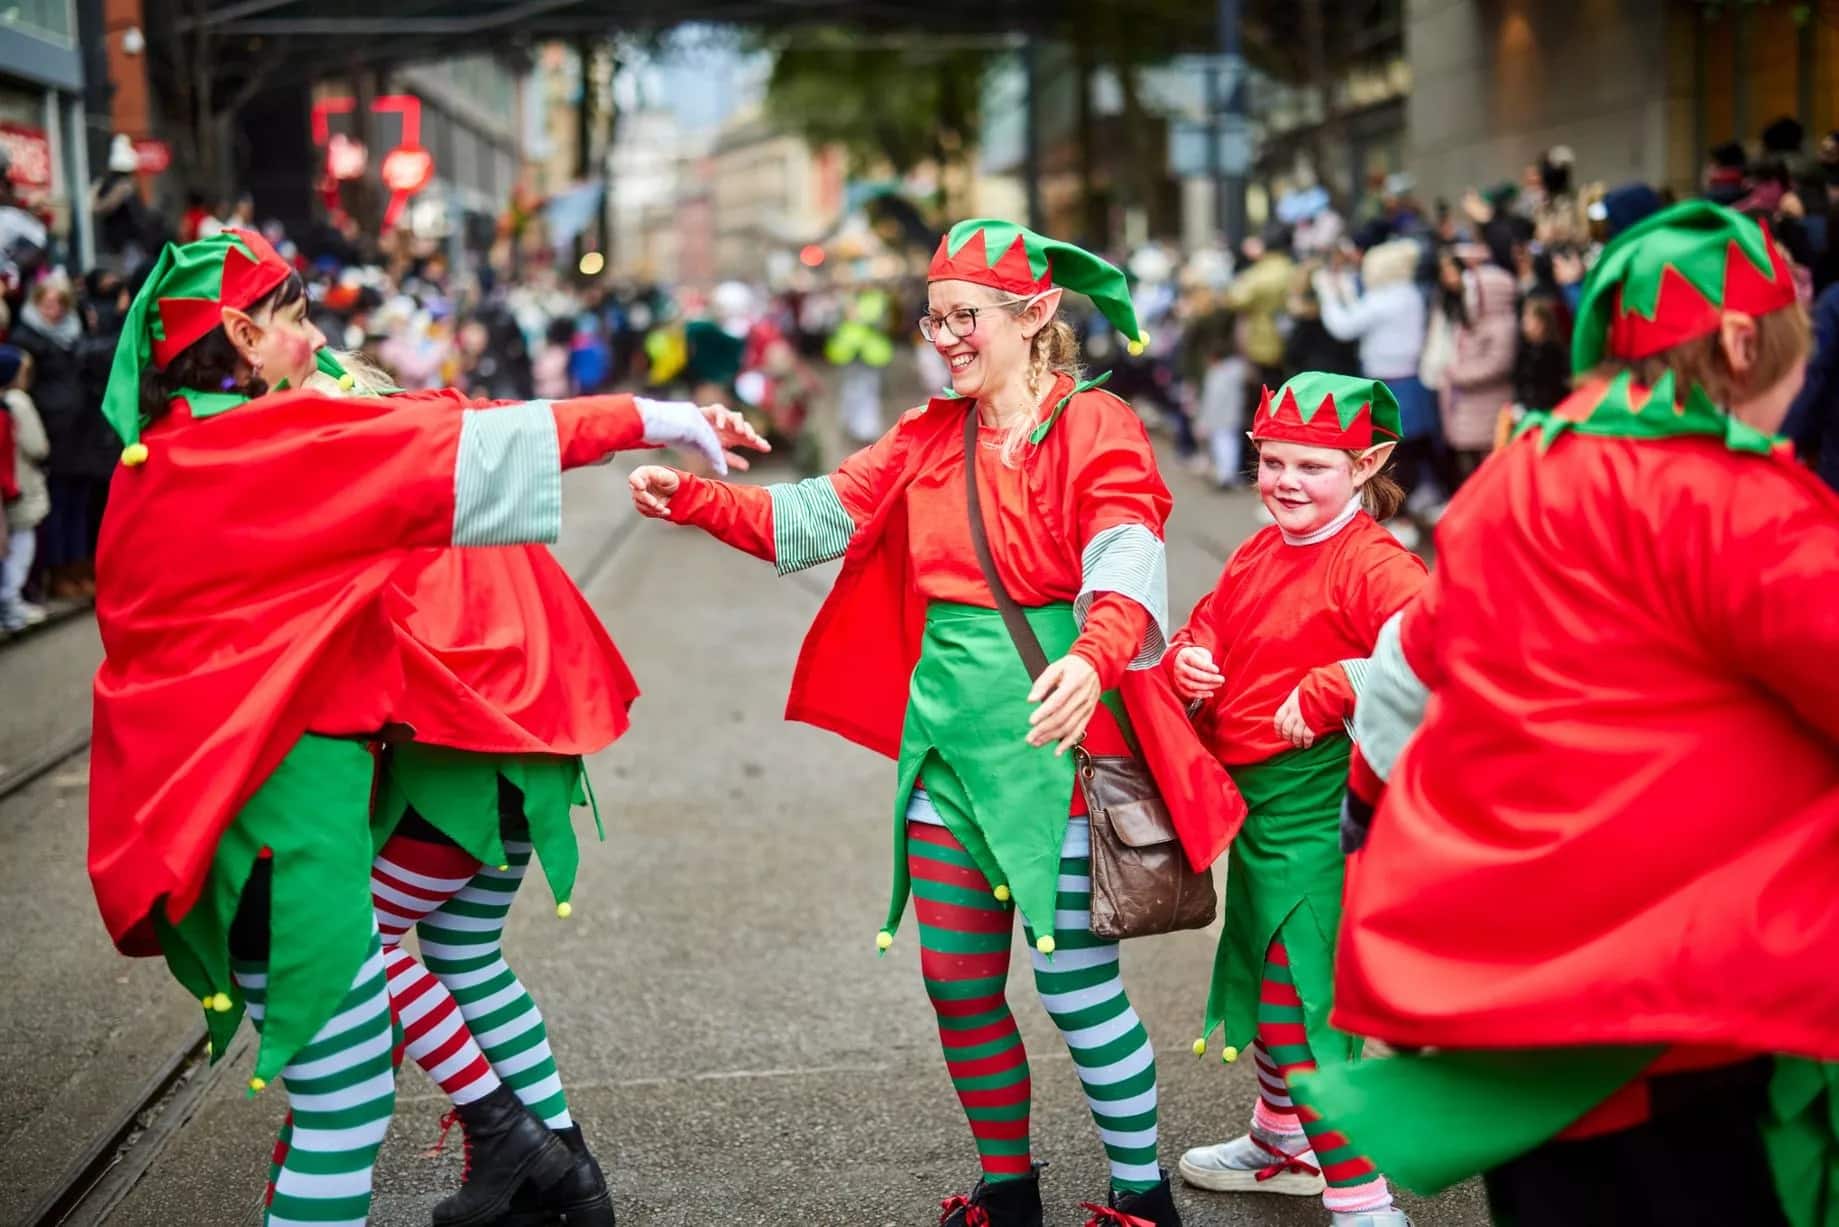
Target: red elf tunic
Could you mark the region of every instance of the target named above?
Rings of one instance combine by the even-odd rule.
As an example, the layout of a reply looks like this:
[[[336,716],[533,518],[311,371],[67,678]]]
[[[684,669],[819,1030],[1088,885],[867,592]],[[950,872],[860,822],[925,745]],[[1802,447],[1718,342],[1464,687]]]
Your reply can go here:
[[[1256,1033],[1256,1006],[1265,956],[1272,939],[1283,936],[1314,1055],[1319,1062],[1346,1058],[1349,1045],[1329,1032],[1333,946],[1340,915],[1343,862],[1338,843],[1338,811],[1349,752],[1342,725],[1354,713],[1354,678],[1386,619],[1412,599],[1424,584],[1425,565],[1357,506],[1345,524],[1321,541],[1292,543],[1275,524],[1260,531],[1234,551],[1215,590],[1199,603],[1172,643],[1165,667],[1171,672],[1182,647],[1206,647],[1227,680],[1195,714],[1195,726],[1213,756],[1228,767],[1250,810],[1230,852],[1225,919],[1208,1002],[1205,1035],[1224,1024],[1227,1046],[1243,1050]],[[1276,731],[1272,717],[1299,686],[1303,715],[1318,739],[1309,749],[1296,749]]]
[[[1529,431],[1496,458],[1438,526],[1439,568],[1401,626],[1404,658],[1432,692],[1423,722],[1394,767],[1365,852],[1351,862],[1336,1011],[1338,1025],[1408,1045],[1484,1048],[1667,1042],[1725,1044],[1839,1060],[1839,714],[1839,609],[1839,500],[1806,470],[1766,450],[1734,451],[1719,437],[1622,438],[1578,430],[1550,442]],[[1582,418],[1607,395],[1601,384],[1580,390],[1555,416]]]
[[[965,401],[939,397],[905,415],[884,438],[850,458],[832,476],[769,490],[686,478],[670,506],[672,520],[695,525],[788,571],[842,555],[844,568],[806,638],[793,679],[787,717],[824,727],[892,758],[898,755],[930,602],[994,609],[972,549],[966,524],[962,430]],[[991,445],[978,450],[985,525],[1003,582],[1022,606],[1066,601],[1086,608],[1085,625],[1070,647],[1093,664],[1105,686],[1117,685],[1144,757],[1165,793],[1190,862],[1205,867],[1224,849],[1240,811],[1228,779],[1198,745],[1168,682],[1155,670],[1125,668],[1146,640],[1159,653],[1163,634],[1140,602],[1121,594],[1132,581],[1094,583],[1093,543],[1109,532],[1140,530],[1159,541],[1170,502],[1140,423],[1126,405],[1105,393],[1076,390],[1070,377],[1060,376],[1043,402],[1044,417],[1021,468],[1005,467]],[[894,914],[905,899],[898,883]],[[1019,887],[1017,903],[1031,915]]]
[[[155,954],[150,919],[156,905],[175,921],[196,901],[222,830],[304,734],[370,735],[399,718],[405,668],[384,593],[414,549],[454,543],[463,418],[442,395],[407,394],[385,399],[332,397],[304,391],[269,395],[218,415],[196,418],[181,403],[147,435],[151,453],[144,464],[116,471],[99,552],[98,622],[107,655],[95,683],[88,867],[110,937],[128,954]],[[640,441],[643,427],[629,397],[600,397],[551,405],[562,468],[588,463]]]

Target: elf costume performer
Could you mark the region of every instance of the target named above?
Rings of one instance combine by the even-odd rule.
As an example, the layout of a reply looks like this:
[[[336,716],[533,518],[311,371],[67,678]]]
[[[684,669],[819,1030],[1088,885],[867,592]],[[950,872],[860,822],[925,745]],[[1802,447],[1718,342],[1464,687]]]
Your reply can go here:
[[[372,867],[372,887],[389,989],[407,1050],[456,1105],[442,1125],[461,1124],[468,1146],[463,1189],[434,1208],[435,1225],[495,1221],[508,1210],[538,1223],[553,1209],[575,1224],[611,1224],[611,1193],[567,1105],[541,1013],[504,958],[503,925],[533,853],[540,859],[561,916],[568,915],[578,856],[569,808],[587,800],[581,757],[605,747],[624,733],[637,686],[597,617],[546,547],[530,545],[485,550],[416,550],[392,579],[389,604],[406,673],[398,719],[416,729],[415,741],[392,745],[384,758],[377,829],[392,831]],[[526,1139],[528,1111],[559,1135],[574,1157],[570,1176],[544,1191],[519,1181],[514,1160]],[[394,392],[379,373],[322,349],[312,387],[339,394]],[[417,926],[423,960],[403,949],[401,938]],[[469,402],[449,391],[456,412]]]
[[[1110,1162],[1111,1185],[1104,1203],[1087,1203],[1095,1224],[1172,1225],[1180,1220],[1157,1156],[1157,1096],[1152,1048],[1120,980],[1117,946],[1089,933],[1089,836],[1068,750],[1083,733],[1093,754],[1122,753],[1132,737],[1162,786],[1192,864],[1209,865],[1230,837],[1236,796],[1195,741],[1180,704],[1155,666],[1165,645],[1166,570],[1162,532],[1171,501],[1142,428],[1127,404],[1074,379],[1071,330],[1054,318],[1063,286],[1086,293],[1126,335],[1139,333],[1120,272],[1085,252],[1001,220],[958,223],[933,256],[924,332],[951,367],[954,391],[906,413],[892,430],[827,476],[768,488],[733,486],[653,466],[631,477],[641,511],[699,527],[789,573],[840,556],[845,563],[801,650],[787,714],[898,759],[893,896],[878,947],[888,949],[911,892],[920,924],[921,966],[950,1072],[981,1158],[982,1181],[943,1203],[943,1227],[1039,1225],[1040,1179],[1029,1145],[1030,1082],[1026,1056],[1004,993],[1015,911],[1026,929],[1042,1002],[1068,1042]],[[977,560],[967,514],[966,427],[973,429],[983,520],[998,573],[1054,661],[1033,687]]]
[[[1336,1227],[1389,1227],[1409,1221],[1394,1207],[1386,1181],[1329,1119],[1295,1109],[1287,1088],[1298,1073],[1355,1059],[1358,1043],[1327,1026],[1343,877],[1338,818],[1351,747],[1343,727],[1354,711],[1355,683],[1383,623],[1420,590],[1426,568],[1377,522],[1396,512],[1401,492],[1382,472],[1400,435],[1399,407],[1384,382],[1308,371],[1263,394],[1250,434],[1259,450],[1259,490],[1274,520],[1233,553],[1214,592],[1201,601],[1173,642],[1167,664],[1176,692],[1198,704],[1195,726],[1245,798],[1249,813],[1232,844],[1227,875],[1226,912],[1209,995],[1204,1038],[1223,1026],[1227,1063],[1249,1046],[1256,1063],[1260,1094],[1247,1135],[1184,1153],[1179,1169],[1187,1183],[1217,1191],[1322,1194]]]
[[[1839,1055],[1839,690],[1839,501],[1773,437],[1800,382],[1808,341],[1788,262],[1767,231],[1731,210],[1696,200],[1659,213],[1612,242],[1586,280],[1572,347],[1579,390],[1549,414],[1540,414],[1463,489],[1437,530],[1439,564],[1424,593],[1382,635],[1355,727],[1363,749],[1349,802],[1350,833],[1371,836],[1351,862],[1334,1023],[1425,1052],[1307,1079],[1298,1096],[1336,1118],[1408,1186],[1432,1191],[1484,1170],[1495,1222],[1523,1227],[1669,1224],[1839,1225],[1839,1103],[1832,1063]]]
[[[560,525],[560,470],[597,461],[619,448],[693,439],[719,459],[721,434],[693,407],[645,405],[620,396],[456,410],[448,393],[348,399],[304,390],[324,338],[307,322],[301,281],[258,234],[233,230],[163,252],[129,312],[102,411],[125,445],[101,539],[98,618],[107,656],[95,683],[89,868],[103,918],[119,948],[132,955],[164,954],[176,977],[205,1004],[214,1054],[222,1054],[246,1007],[261,1036],[250,1090],[285,1079],[293,1121],[267,1212],[270,1223],[364,1221],[374,1159],[393,1108],[392,1029],[381,944],[371,905],[373,740],[408,737],[401,706],[408,669],[391,605],[391,583],[418,548],[515,544],[553,539]],[[538,1127],[519,1158],[520,1176],[553,1187],[574,1168],[568,1149]]]

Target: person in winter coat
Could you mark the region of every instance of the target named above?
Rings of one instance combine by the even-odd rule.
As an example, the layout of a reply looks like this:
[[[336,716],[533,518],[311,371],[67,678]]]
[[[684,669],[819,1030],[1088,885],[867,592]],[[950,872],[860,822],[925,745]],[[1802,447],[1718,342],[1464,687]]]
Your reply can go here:
[[[1462,315],[1451,331],[1451,350],[1439,390],[1444,435],[1452,456],[1455,481],[1465,481],[1492,449],[1498,412],[1512,397],[1512,375],[1519,330],[1514,274],[1487,260],[1484,249],[1470,245],[1456,251],[1461,264]]]
[[[1436,404],[1418,374],[1426,337],[1426,303],[1413,278],[1422,252],[1415,240],[1398,239],[1371,247],[1362,258],[1358,290],[1350,277],[1323,270],[1312,279],[1327,331],[1337,339],[1358,342],[1360,375],[1385,382],[1400,406],[1402,440],[1408,445],[1431,439],[1436,434]],[[1409,450],[1401,484],[1409,495],[1420,479],[1419,448]]]
[[[1243,247],[1249,263],[1235,278],[1224,295],[1223,306],[1237,314],[1239,322],[1238,350],[1256,369],[1253,379],[1258,384],[1281,384],[1284,342],[1276,321],[1289,297],[1293,266],[1288,250],[1287,235],[1273,233],[1269,239],[1248,239]]]
[[[1839,284],[1822,291],[1813,308],[1814,351],[1806,370],[1805,381],[1790,411],[1783,433],[1794,439],[1799,456],[1813,467],[1827,485],[1839,491]]]
[[[14,476],[18,494],[5,503],[6,555],[0,570],[0,628],[12,633],[44,621],[46,610],[23,599],[21,593],[34,561],[37,528],[50,510],[43,466],[50,449],[45,431],[28,390],[32,376],[31,358],[13,346],[0,346],[0,385],[14,440]]]
[[[104,438],[106,427],[94,414],[94,403],[85,393],[81,367],[82,328],[68,279],[56,274],[36,283],[10,336],[11,343],[31,356],[35,367],[34,398],[51,446],[47,469],[51,505],[42,543],[49,595],[63,599],[93,595],[94,515],[120,448]]]

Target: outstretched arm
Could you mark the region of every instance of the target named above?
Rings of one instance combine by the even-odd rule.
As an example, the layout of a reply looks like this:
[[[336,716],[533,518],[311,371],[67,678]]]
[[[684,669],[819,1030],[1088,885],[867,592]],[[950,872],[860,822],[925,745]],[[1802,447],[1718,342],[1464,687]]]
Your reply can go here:
[[[694,526],[755,557],[774,563],[780,574],[788,574],[842,556],[858,528],[882,502],[899,473],[901,444],[899,423],[885,437],[845,460],[833,474],[793,483],[780,483],[765,487],[740,485],[700,477],[663,466],[641,466],[629,479],[635,505],[646,516]]]

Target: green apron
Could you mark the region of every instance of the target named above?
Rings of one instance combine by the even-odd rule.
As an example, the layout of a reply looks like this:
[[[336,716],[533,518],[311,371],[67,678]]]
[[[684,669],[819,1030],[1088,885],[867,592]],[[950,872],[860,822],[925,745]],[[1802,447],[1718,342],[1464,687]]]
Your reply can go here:
[[[912,789],[920,783],[940,800],[939,811],[952,835],[967,849],[988,881],[1005,889],[1034,933],[1053,934],[1061,851],[1076,777],[1073,754],[1056,756],[1052,745],[1037,748],[1026,745],[1033,683],[997,610],[935,601],[929,605],[920,656],[912,676],[900,751],[894,807],[894,885],[882,939],[884,949],[903,916],[911,887],[907,867],[906,809]],[[1071,604],[1057,603],[1023,610],[1049,661],[1064,657],[1079,634]],[[1103,698],[1127,733],[1128,727],[1118,695],[1110,691]]]
[[[1291,1086],[1296,1099],[1331,1120],[1390,1178],[1420,1194],[1431,1195],[1544,1145],[1647,1068],[1665,1050],[1657,1046],[1598,1046],[1490,1051],[1446,1050],[1346,1065],[1299,1077]],[[1792,1227],[1839,1227],[1839,1066],[1778,1056],[1762,1130],[1783,1208]]]
[[[1360,1042],[1329,1027],[1333,980],[1333,954],[1342,906],[1344,859],[1339,846],[1339,813],[1346,782],[1351,743],[1343,734],[1320,738],[1312,747],[1284,753],[1260,763],[1229,769],[1249,808],[1245,824],[1230,846],[1224,923],[1212,974],[1203,1039],[1223,1024],[1229,1055],[1245,1049],[1256,1036],[1256,1014],[1266,953],[1273,938],[1283,940],[1303,1010],[1311,1052],[1320,1066],[1346,1062],[1358,1056]]]
[[[376,763],[363,742],[308,735],[304,735],[237,814],[221,836],[199,901],[175,924],[158,908],[154,917],[157,938],[172,974],[204,1005],[213,1061],[225,1052],[243,1016],[246,1002],[231,973],[230,928],[258,857],[266,850],[271,858],[270,953],[263,1027],[253,1075],[271,1082],[321,1028],[347,994],[370,949],[375,926],[370,887],[373,837],[370,802]]]
[[[410,807],[476,860],[493,867],[506,863],[499,795],[501,777],[521,794],[523,827],[513,826],[508,832],[515,838],[527,832],[558,906],[568,904],[578,871],[579,851],[572,823],[571,807],[592,802],[583,761],[578,756],[482,754],[411,742],[394,747],[388,757],[379,811],[379,848]],[[605,838],[596,804],[593,811],[599,838]]]

